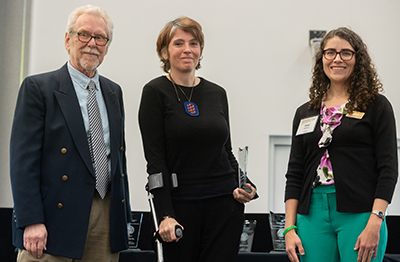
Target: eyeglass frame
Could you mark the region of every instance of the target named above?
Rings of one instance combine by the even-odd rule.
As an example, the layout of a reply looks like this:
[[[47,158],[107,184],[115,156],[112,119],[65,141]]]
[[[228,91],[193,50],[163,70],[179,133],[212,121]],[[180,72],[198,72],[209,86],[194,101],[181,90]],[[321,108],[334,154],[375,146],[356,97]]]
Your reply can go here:
[[[106,46],[109,41],[109,38],[105,37],[101,35],[94,35],[94,36],[90,34],[88,34],[90,37],[91,38],[87,41],[86,42],[81,40],[80,37],[81,34],[85,32],[79,32],[72,30],[71,29],[70,33],[74,33],[77,34],[78,38],[79,41],[83,43],[89,43],[93,38],[94,40],[96,45],[101,46]],[[96,38],[97,37],[99,36],[104,37],[106,39],[106,43],[103,45],[98,44]]]
[[[340,58],[344,61],[348,61],[352,60],[352,59],[357,52],[354,51],[349,49],[344,49],[339,52],[338,53],[335,49],[329,48],[331,49],[326,49],[322,51],[323,56],[326,60],[331,61],[335,60],[338,54],[339,54]],[[352,54],[351,58],[346,60],[342,58],[341,52],[346,51],[353,53]],[[328,59],[325,55],[325,53],[328,51],[334,51],[336,53],[334,57],[332,59]]]

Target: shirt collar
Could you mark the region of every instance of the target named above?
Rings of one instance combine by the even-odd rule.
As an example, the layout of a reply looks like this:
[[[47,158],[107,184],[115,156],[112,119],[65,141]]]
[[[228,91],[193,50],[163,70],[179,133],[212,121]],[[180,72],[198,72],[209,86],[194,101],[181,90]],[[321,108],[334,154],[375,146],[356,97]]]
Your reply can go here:
[[[68,62],[68,70],[72,80],[75,84],[84,89],[87,89],[88,84],[89,86],[90,81],[94,81],[95,84],[97,89],[100,89],[99,79],[99,75],[97,69],[95,75],[93,78],[90,78],[85,75],[76,69],[71,65],[69,61]]]

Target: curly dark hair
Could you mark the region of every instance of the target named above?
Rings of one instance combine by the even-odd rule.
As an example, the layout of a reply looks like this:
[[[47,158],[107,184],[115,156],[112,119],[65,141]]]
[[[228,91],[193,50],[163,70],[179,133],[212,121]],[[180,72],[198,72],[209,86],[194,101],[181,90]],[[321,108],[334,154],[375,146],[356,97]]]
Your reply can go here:
[[[349,101],[346,106],[347,111],[351,113],[355,110],[366,110],[368,105],[375,97],[378,93],[383,91],[383,87],[382,84],[378,78],[378,75],[367,50],[367,46],[363,42],[361,37],[351,30],[345,27],[341,27],[327,33],[321,42],[321,44],[315,56],[315,62],[309,96],[310,100],[309,109],[319,109],[330,84],[330,80],[326,75],[323,68],[323,51],[328,40],[336,36],[347,41],[355,49],[355,63],[353,71],[349,79],[349,85],[348,89],[349,97]]]

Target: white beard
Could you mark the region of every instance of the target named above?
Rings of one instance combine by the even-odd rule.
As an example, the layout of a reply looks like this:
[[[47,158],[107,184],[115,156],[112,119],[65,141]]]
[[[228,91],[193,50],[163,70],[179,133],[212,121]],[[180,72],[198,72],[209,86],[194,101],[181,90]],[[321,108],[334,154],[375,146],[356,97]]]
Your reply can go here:
[[[81,58],[80,61],[81,66],[86,70],[91,71],[96,69],[100,64],[100,63],[99,59],[89,59]]]
[[[86,70],[91,71],[96,69],[100,64],[100,62],[98,58],[96,57],[92,57],[82,56],[80,60],[81,66]],[[89,48],[86,48],[81,51],[83,54],[84,52],[93,53],[97,55],[100,55],[100,53],[98,50]]]

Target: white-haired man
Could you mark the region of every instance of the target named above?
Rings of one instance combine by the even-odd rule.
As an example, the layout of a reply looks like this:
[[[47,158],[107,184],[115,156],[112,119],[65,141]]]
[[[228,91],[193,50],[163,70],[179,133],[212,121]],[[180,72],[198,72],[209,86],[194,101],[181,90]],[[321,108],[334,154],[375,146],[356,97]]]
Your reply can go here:
[[[105,11],[98,7],[88,5],[75,9],[70,15],[65,36],[65,47],[69,54],[69,61],[59,69],[51,72],[27,77],[21,85],[15,112],[10,145],[10,171],[14,202],[13,244],[19,249],[17,261],[118,261],[119,251],[128,248],[127,224],[131,218],[125,155],[124,122],[124,112],[121,87],[98,73],[97,68],[102,62],[112,39],[113,23]]]

